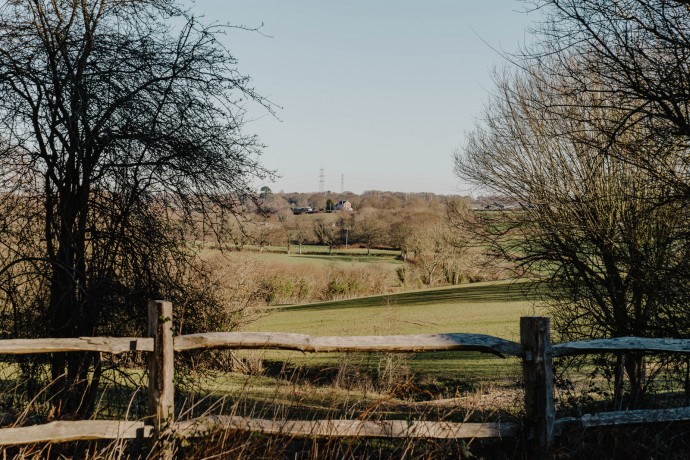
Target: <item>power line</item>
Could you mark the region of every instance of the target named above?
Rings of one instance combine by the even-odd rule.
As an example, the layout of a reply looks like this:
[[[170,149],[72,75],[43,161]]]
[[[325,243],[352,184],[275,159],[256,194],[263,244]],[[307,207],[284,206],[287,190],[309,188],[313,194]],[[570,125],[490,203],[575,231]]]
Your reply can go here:
[[[324,182],[325,184],[325,179],[324,168],[322,167],[320,168],[319,181],[319,193],[324,193],[325,195]]]

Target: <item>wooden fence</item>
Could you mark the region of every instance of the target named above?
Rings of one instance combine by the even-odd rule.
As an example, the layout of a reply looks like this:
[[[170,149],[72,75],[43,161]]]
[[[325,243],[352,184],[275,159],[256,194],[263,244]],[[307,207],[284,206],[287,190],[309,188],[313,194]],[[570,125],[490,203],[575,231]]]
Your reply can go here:
[[[172,337],[172,304],[165,301],[151,301],[148,306],[149,338],[126,338],[92,337],[68,339],[30,339],[0,340],[0,354],[23,354],[86,351],[120,353],[135,351],[149,352],[149,416],[146,421],[56,421],[41,425],[0,429],[0,446],[48,442],[63,442],[83,440],[132,439],[152,439],[156,446],[156,455],[161,458],[172,458],[172,438],[201,436],[213,429],[241,430],[300,437],[476,438],[524,436],[528,458],[538,459],[545,458],[555,437],[570,427],[590,427],[690,420],[690,407],[673,409],[622,411],[555,419],[552,358],[579,354],[633,351],[646,352],[668,352],[690,354],[690,340],[672,339],[650,339],[630,337],[552,344],[550,338],[550,319],[542,317],[523,317],[520,321],[520,343],[482,334],[437,334],[390,336],[335,337],[312,337],[302,334],[245,332],[237,333],[204,333]],[[525,387],[525,408],[523,423],[464,423],[398,420],[365,421],[359,420],[270,420],[233,416],[209,416],[178,422],[174,422],[174,354],[177,350],[212,349],[277,349],[307,352],[416,352],[461,350],[491,353],[498,356],[510,355],[522,358],[523,376]]]

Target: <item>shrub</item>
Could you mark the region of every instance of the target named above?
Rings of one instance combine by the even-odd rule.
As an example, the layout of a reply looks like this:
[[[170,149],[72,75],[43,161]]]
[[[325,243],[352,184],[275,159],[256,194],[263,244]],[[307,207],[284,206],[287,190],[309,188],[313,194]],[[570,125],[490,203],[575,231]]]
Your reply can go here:
[[[405,266],[401,266],[396,269],[396,275],[401,285],[405,285],[405,283],[407,279],[407,270]]]
[[[349,266],[335,265],[325,268],[316,266],[275,262],[266,262],[255,258],[250,254],[231,252],[223,254],[215,252],[206,256],[205,265],[218,289],[220,285],[225,303],[234,311],[239,310],[239,316],[243,323],[245,318],[250,319],[261,313],[261,306],[277,304],[293,304],[342,299],[359,296],[389,293],[395,281],[394,276],[389,269],[375,264],[357,264]]]
[[[288,303],[293,298],[295,287],[293,280],[288,275],[282,274],[275,274],[260,281],[259,294],[264,301],[269,305],[277,303]]]

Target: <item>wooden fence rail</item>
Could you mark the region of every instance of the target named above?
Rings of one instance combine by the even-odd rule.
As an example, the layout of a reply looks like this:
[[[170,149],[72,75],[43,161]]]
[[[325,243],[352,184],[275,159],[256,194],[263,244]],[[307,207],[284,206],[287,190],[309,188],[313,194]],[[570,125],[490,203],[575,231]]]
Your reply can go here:
[[[528,458],[541,459],[547,456],[555,436],[572,427],[584,428],[617,425],[682,421],[690,421],[690,407],[677,409],[622,411],[555,419],[552,357],[591,353],[625,352],[623,351],[690,353],[690,339],[652,339],[631,337],[551,344],[549,319],[541,317],[522,317],[520,323],[520,343],[482,334],[439,334],[343,337],[312,337],[300,334],[282,333],[209,333],[172,336],[172,304],[164,301],[150,301],[149,306],[149,338],[86,337],[67,339],[24,339],[0,340],[0,354],[20,354],[94,351],[114,354],[135,351],[149,352],[149,416],[146,421],[58,421],[40,425],[0,429],[0,446],[46,442],[61,442],[102,439],[152,439],[156,446],[155,455],[160,458],[172,458],[173,447],[170,440],[177,437],[202,436],[214,429],[249,431],[298,437],[359,437],[466,438],[524,436]],[[466,423],[396,420],[268,420],[234,416],[211,416],[175,422],[173,377],[174,353],[187,350],[219,348],[232,349],[278,349],[308,352],[412,352],[461,350],[489,353],[502,357],[508,355],[521,358],[525,385],[525,414],[522,423]]]
[[[289,333],[233,332],[229,333],[209,333],[186,335],[174,337],[174,351],[217,348],[234,349],[250,349],[255,348],[293,350],[305,352],[418,352],[463,350],[490,353],[500,356],[507,355],[522,357],[522,348],[520,344],[492,336],[480,334],[457,334],[459,333],[380,336],[352,336],[348,337],[338,336],[311,337],[307,335]]]
[[[295,437],[363,437],[390,438],[419,438],[436,439],[509,437],[517,435],[519,427],[516,423],[470,423],[394,420],[341,420],[337,419],[321,420],[270,420],[233,416],[209,416],[175,424],[173,428],[174,432],[184,437],[193,437],[219,429],[259,432],[266,434],[280,434]]]
[[[355,437],[443,439],[497,437],[502,438],[516,436],[520,431],[517,423],[469,423],[395,420],[340,420],[336,419],[320,420],[273,420],[234,416],[215,415],[177,422],[170,425],[170,432],[177,438],[187,438],[200,437],[219,429],[257,432],[265,434],[288,435],[295,438],[316,437]],[[139,439],[155,439],[154,427],[142,421],[87,420],[89,421],[56,421],[45,424],[20,427],[3,428],[0,438],[0,446],[28,444],[43,442],[64,442],[90,440]]]
[[[617,337],[619,338],[600,339],[585,341],[569,342],[553,345],[553,356],[555,357],[597,353],[606,353],[628,351],[663,352],[667,352],[683,354],[690,354],[690,340],[683,339],[648,338],[632,337]]]
[[[69,352],[102,352],[114,354],[136,351],[152,352],[154,348],[154,340],[150,338],[135,338],[123,337],[119,338],[109,337],[83,337],[79,338],[65,338],[21,339],[0,340],[0,354],[27,354]]]
[[[46,424],[20,427],[14,427],[0,429],[0,446],[28,444],[43,442],[64,442],[90,440],[141,439],[153,437],[153,427],[142,421],[86,420],[88,421],[54,421]]]

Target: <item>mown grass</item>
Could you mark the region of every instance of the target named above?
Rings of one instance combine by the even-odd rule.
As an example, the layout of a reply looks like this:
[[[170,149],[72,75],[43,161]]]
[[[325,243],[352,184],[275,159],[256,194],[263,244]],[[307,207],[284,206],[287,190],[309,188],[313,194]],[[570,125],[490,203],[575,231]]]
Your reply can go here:
[[[540,307],[536,306],[536,298],[528,293],[527,284],[510,282],[487,282],[459,286],[431,289],[337,301],[272,308],[270,314],[250,326],[247,330],[302,333],[316,336],[333,335],[380,335],[459,332],[487,334],[517,341],[519,336],[519,317],[540,312]],[[497,377],[512,378],[520,371],[517,361],[473,352],[436,352],[409,355],[407,362],[414,374],[432,374],[440,378],[484,379]],[[302,355],[296,353],[271,351],[264,354],[266,359],[286,360],[307,366],[336,366],[340,358],[338,354]],[[375,359],[360,358],[361,363],[374,365]]]
[[[339,252],[329,255],[327,252],[318,254],[296,254],[294,250],[291,254],[273,252],[251,253],[251,256],[262,261],[315,266],[320,268],[332,265],[368,264],[390,265],[392,270],[404,264],[399,260],[395,256],[387,255],[367,255],[366,253],[352,252]]]
[[[325,245],[302,245],[301,248],[302,255],[312,255],[316,254],[333,255],[340,255],[359,256],[363,255],[389,257],[396,257],[400,255],[400,250],[394,249],[370,249],[369,252],[366,248],[354,247],[345,248],[340,246],[330,249]],[[262,248],[255,245],[245,245],[243,248],[250,251],[261,252],[278,253],[287,254],[287,246],[275,246],[269,245]],[[291,247],[291,255],[299,252],[299,245],[293,244]]]
[[[527,292],[525,283],[504,281],[479,283],[349,299],[300,305],[273,307],[267,316],[252,324],[247,330],[291,332],[315,335],[370,335],[461,332],[490,334],[513,340],[518,337],[520,316],[533,313],[535,308],[535,297]]]

